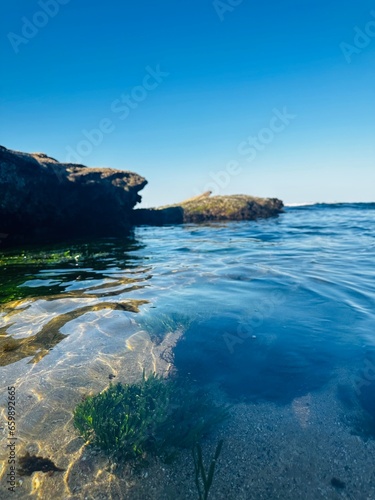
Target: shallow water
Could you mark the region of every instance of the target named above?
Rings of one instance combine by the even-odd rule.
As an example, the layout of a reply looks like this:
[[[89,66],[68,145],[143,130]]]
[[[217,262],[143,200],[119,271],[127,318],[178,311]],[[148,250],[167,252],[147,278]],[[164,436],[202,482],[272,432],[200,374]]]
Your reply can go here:
[[[233,403],[258,404],[268,403],[298,409],[301,399],[331,388],[332,399],[355,418],[346,425],[362,439],[372,439],[375,432],[375,232],[375,204],[342,204],[287,208],[281,217],[255,222],[235,222],[224,224],[137,228],[132,238],[77,243],[63,248],[28,249],[20,258],[20,252],[8,252],[3,260],[0,317],[0,376],[2,419],[5,415],[6,387],[12,384],[16,387],[20,410],[18,424],[19,449],[53,454],[61,459],[80,449],[71,433],[71,410],[88,390],[97,392],[106,386],[110,375],[125,381],[137,381],[143,369],[169,372],[172,363],[179,374],[200,385],[208,385]],[[55,261],[51,254],[66,257]]]

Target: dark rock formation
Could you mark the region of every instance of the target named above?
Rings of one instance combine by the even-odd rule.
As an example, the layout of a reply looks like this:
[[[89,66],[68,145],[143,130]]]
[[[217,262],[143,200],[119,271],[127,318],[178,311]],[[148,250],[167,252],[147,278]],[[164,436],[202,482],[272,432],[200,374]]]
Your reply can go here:
[[[89,168],[82,165],[61,163],[41,153],[29,154],[12,151],[0,146],[0,238],[3,243],[21,241],[62,240],[71,237],[94,235],[115,235],[122,234],[129,227],[132,209],[142,198],[137,194],[148,182],[136,173],[105,168]]]
[[[210,197],[210,191],[202,195],[192,198],[179,204],[166,206],[158,208],[144,209],[138,209],[133,211],[133,220],[135,224],[152,225],[177,224],[184,223],[196,223],[212,221],[228,221],[253,220],[275,216],[282,212],[283,204],[279,199],[259,198],[243,195],[221,196],[216,196]]]
[[[50,459],[36,456],[34,455],[31,456],[28,451],[25,456],[19,458],[19,466],[18,473],[22,476],[31,476],[35,472],[40,471],[45,473],[50,472],[62,472],[66,469],[58,468]]]
[[[89,168],[82,165],[61,163],[41,153],[28,154],[9,150],[0,146],[0,244],[6,244],[55,240],[64,241],[72,237],[105,236],[123,235],[133,225],[157,225],[237,220],[251,220],[278,215],[282,211],[283,203],[277,199],[265,199],[242,195],[210,197],[210,191],[189,199],[181,203],[158,208],[132,210],[141,199],[138,193],[147,183],[145,179],[135,173],[107,168]]]

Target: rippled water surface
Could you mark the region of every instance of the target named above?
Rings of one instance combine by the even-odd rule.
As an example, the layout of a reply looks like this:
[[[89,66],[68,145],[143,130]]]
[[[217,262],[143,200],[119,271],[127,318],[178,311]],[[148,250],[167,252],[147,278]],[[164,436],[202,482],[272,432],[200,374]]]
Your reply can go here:
[[[364,423],[351,430],[372,440],[372,420],[375,416],[375,204],[344,204],[288,208],[281,217],[255,222],[236,222],[224,224],[137,228],[132,238],[78,243],[63,247],[4,252],[1,262],[0,315],[0,380],[4,399],[7,385],[15,385],[22,413],[19,423],[19,437],[24,447],[33,446],[38,453],[46,433],[51,437],[48,451],[57,453],[56,439],[62,439],[61,454],[75,450],[71,435],[64,440],[60,436],[71,428],[71,410],[87,390],[98,391],[108,385],[108,377],[114,375],[119,380],[136,380],[144,367],[168,372],[172,366],[196,383],[217,388],[231,403],[290,405],[307,395],[317,393],[330,385],[335,387],[334,396],[347,411],[363,412]]]

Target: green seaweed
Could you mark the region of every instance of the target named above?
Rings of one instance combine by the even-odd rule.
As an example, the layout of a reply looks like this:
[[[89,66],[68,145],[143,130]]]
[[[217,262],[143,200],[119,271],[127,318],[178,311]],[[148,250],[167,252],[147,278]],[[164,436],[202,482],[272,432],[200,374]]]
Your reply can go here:
[[[167,449],[183,448],[190,449],[199,441],[210,433],[210,431],[228,417],[228,407],[216,405],[208,395],[202,390],[192,389],[186,380],[174,384],[171,401],[172,410],[171,417],[167,423],[170,427],[165,429],[163,447]]]
[[[149,453],[162,457],[166,461],[172,461],[180,448],[191,448],[207,434],[215,424],[223,420],[227,415],[226,408],[217,406],[203,394],[188,388],[169,379],[165,380],[155,373],[146,378],[143,374],[142,380],[135,384],[110,384],[109,388],[97,395],[86,397],[74,410],[74,426],[88,443],[99,448],[116,459],[123,460],[144,458]]]
[[[76,255],[70,250],[64,250],[40,251],[32,251],[10,252],[0,254],[0,266],[19,265],[44,265],[72,263],[76,262],[80,257],[80,255]]]
[[[23,286],[26,281],[36,278],[40,270],[50,266],[72,265],[76,263],[79,256],[72,254],[71,250],[53,251],[13,251],[15,250],[0,254],[0,270],[2,277],[2,282],[0,286],[0,304],[6,304],[14,301],[46,294],[46,287],[39,287],[30,289]],[[52,285],[48,287],[50,293],[59,293],[61,289],[58,285]]]
[[[134,262],[139,258],[133,254],[130,258],[127,252],[142,248],[131,239],[121,240],[106,239],[87,242],[72,242],[69,248],[67,248],[68,243],[63,245],[53,245],[31,246],[19,249],[15,248],[3,249],[0,253],[0,272],[2,279],[0,286],[0,306],[15,301],[42,296],[60,294],[64,287],[66,281],[70,281],[79,277],[85,279],[106,277],[105,273],[108,266],[115,264],[122,269],[130,269],[138,265]],[[59,283],[44,286],[28,288],[26,281],[40,278],[40,270],[68,270],[68,275],[59,274]],[[140,272],[146,273],[146,269]],[[101,272],[100,276],[97,271]]]
[[[210,488],[211,488],[214,476],[217,461],[220,455],[222,449],[223,443],[222,439],[218,444],[215,452],[214,457],[211,462],[210,466],[207,472],[206,472],[203,461],[202,449],[199,443],[196,443],[192,449],[193,459],[194,463],[195,477],[195,483],[197,488],[199,500],[207,500]]]
[[[166,418],[166,410],[168,406],[170,394],[170,389],[157,375],[152,375],[148,379],[144,378],[140,384],[126,385],[120,384],[112,385],[106,390],[95,396],[89,397],[79,404],[74,413],[74,424],[85,439],[103,450],[120,458],[137,458],[149,449],[152,437],[156,429]]]

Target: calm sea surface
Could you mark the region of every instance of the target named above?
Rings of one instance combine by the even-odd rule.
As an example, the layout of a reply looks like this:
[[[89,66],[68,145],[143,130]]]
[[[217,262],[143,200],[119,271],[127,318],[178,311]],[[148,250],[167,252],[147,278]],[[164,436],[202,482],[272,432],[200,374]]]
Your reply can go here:
[[[86,386],[100,391],[108,382],[108,375],[113,373],[119,378],[132,379],[135,365],[140,370],[145,362],[150,369],[150,357],[155,356],[154,346],[160,346],[168,334],[180,333],[169,356],[178,372],[198,384],[217,388],[232,403],[289,405],[298,398],[321,391],[337,379],[337,401],[350,411],[363,412],[368,424],[360,430],[361,437],[372,439],[372,418],[375,424],[375,204],[321,205],[287,208],[280,217],[256,222],[235,222],[223,224],[136,228],[133,238],[77,243],[71,246],[6,252],[1,266],[0,309],[0,381],[4,398],[7,385],[16,386],[26,417],[18,425],[23,444],[40,441],[41,429],[34,423],[39,419],[54,432],[53,422],[58,409],[68,416]],[[45,415],[25,399],[35,397],[50,409]]]

